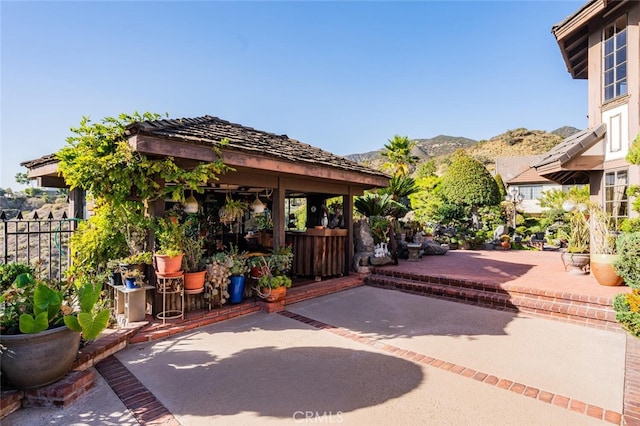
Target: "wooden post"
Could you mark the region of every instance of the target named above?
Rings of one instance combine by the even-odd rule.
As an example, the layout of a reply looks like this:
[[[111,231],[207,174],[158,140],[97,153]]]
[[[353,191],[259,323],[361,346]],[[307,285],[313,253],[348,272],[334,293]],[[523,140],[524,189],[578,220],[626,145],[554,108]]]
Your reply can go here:
[[[345,253],[344,276],[349,275],[352,267],[352,262],[354,255],[355,245],[354,247],[353,222],[353,216],[354,210],[353,208],[354,192],[353,188],[350,184],[347,196],[343,196],[343,213],[345,221],[345,226],[347,230],[347,240],[345,243]]]
[[[286,224],[285,217],[285,197],[286,189],[281,178],[278,178],[278,184],[273,193],[272,213],[273,227],[273,249],[285,245],[285,228]]]

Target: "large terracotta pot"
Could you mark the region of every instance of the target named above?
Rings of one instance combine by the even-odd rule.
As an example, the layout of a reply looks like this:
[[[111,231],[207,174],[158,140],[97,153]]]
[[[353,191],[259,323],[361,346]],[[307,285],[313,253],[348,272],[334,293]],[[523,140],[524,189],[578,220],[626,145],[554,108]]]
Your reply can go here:
[[[60,380],[69,370],[78,353],[81,334],[73,331],[64,326],[33,334],[0,335],[0,345],[3,346],[0,355],[2,375],[8,378],[15,387],[21,389],[28,389],[41,387]]]
[[[622,277],[618,276],[612,264],[618,259],[618,255],[612,254],[592,254],[590,260],[590,266],[591,272],[598,282],[600,284],[606,286],[617,286],[622,285],[623,281],[624,281]]]
[[[154,254],[155,266],[156,270],[159,274],[166,275],[175,273],[181,271],[182,264],[183,254],[176,256],[170,257],[170,256]]]
[[[205,280],[206,270],[205,271],[185,273],[184,276],[184,287],[185,291],[189,294],[194,294],[203,291],[204,287]]]

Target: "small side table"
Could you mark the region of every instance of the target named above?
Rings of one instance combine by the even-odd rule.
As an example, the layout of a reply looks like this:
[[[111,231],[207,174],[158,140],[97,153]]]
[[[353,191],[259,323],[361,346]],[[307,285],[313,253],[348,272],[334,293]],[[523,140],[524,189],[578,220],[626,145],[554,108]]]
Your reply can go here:
[[[422,246],[422,244],[418,243],[409,243],[407,244],[408,252],[408,261],[419,261],[420,259],[420,250]]]
[[[169,319],[184,318],[184,276],[181,272],[179,275],[174,274],[168,275],[157,274],[157,282],[156,291],[162,294],[162,312],[157,313],[156,317],[163,320],[163,324]],[[174,294],[178,294],[180,301],[180,309],[167,309],[167,295],[171,295]]]

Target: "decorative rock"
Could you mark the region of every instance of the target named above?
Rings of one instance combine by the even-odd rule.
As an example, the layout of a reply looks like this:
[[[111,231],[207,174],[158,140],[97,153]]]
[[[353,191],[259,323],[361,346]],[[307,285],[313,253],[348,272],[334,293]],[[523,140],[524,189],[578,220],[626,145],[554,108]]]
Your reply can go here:
[[[356,253],[361,252],[374,252],[374,242],[370,227],[367,222],[363,219],[362,219],[354,223],[355,250]]]
[[[369,260],[370,261],[372,265],[377,266],[387,265],[388,264],[393,263],[393,259],[389,256],[386,255],[382,257],[370,257]]]

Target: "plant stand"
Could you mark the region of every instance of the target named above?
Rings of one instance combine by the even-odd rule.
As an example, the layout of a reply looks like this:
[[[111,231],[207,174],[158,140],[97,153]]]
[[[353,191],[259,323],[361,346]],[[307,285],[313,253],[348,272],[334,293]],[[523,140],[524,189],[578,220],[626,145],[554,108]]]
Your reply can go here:
[[[153,289],[154,287],[150,285],[144,285],[138,288],[128,288],[123,285],[113,285],[114,295],[114,316],[117,318],[120,325],[125,326],[130,323],[144,320],[146,313],[146,291]]]
[[[422,246],[422,244],[416,243],[409,243],[408,245],[407,243],[408,253],[408,261],[419,261],[420,259],[420,250]]]
[[[164,325],[168,318],[169,319],[184,318],[184,275],[182,274],[178,275],[174,274],[167,275],[157,274],[157,282],[156,291],[162,294],[162,310],[155,316],[159,319],[162,319]],[[167,296],[175,295],[174,294],[179,296],[180,302],[180,309],[167,309]]]

